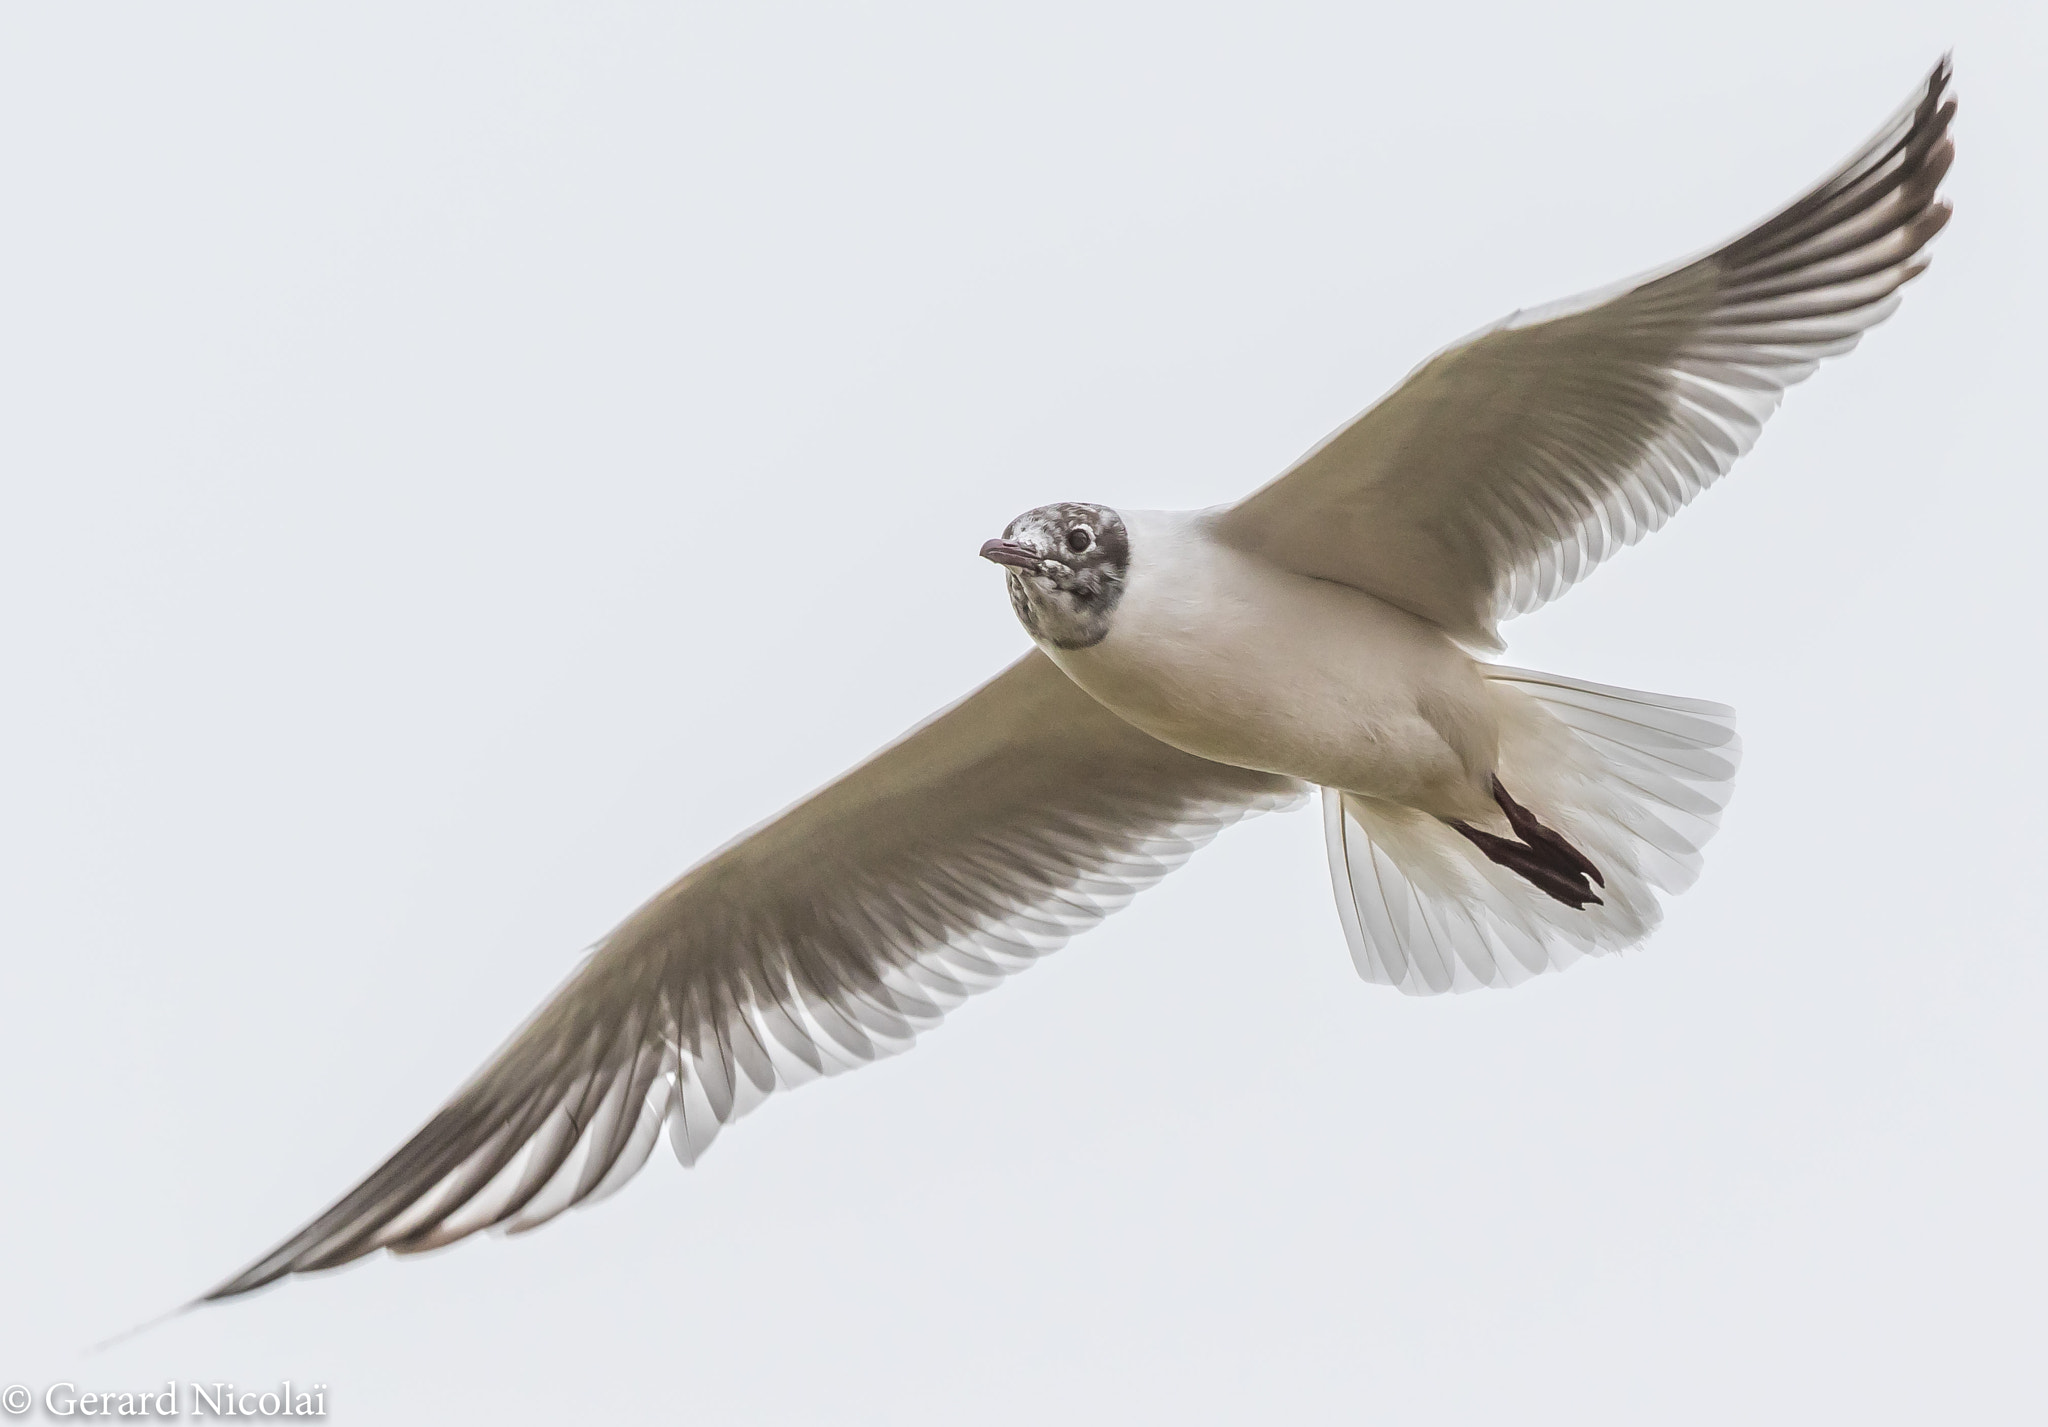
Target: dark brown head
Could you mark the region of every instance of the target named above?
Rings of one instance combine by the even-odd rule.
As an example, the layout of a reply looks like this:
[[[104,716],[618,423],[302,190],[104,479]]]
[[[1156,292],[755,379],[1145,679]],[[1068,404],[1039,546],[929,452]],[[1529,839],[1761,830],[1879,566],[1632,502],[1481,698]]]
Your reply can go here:
[[[1098,505],[1064,502],[1039,507],[1013,519],[1001,538],[984,543],[981,556],[1007,567],[1007,584],[1014,611],[1034,639],[1068,650],[1090,647],[1108,636],[1111,613],[1121,597],[1130,564],[1129,538],[1123,521],[1113,509]]]

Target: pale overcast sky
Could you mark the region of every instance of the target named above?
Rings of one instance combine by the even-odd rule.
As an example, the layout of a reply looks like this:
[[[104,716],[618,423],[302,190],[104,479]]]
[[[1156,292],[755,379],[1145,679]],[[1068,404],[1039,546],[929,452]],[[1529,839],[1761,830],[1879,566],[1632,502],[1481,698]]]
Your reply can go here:
[[[0,1122],[0,1385],[322,1382],[340,1422],[1857,1424],[2033,1421],[2042,1410],[2044,1041],[2041,343],[2046,12],[2037,4],[727,4],[411,4],[13,5],[0,18],[1,439]],[[1897,317],[1791,397],[1751,458],[1658,536],[1509,633],[1513,663],[1737,705],[1748,758],[1704,877],[1645,950],[1507,991],[1418,1002],[1357,980],[1334,914],[1315,815],[1241,827],[1100,930],[952,1017],[910,1055],[773,1100],[684,1173],[664,1149],[619,1197],[529,1236],[363,1266],[185,1317],[95,1358],[79,1350],[214,1283],[318,1210],[416,1127],[616,920],[683,867],[992,673],[1025,645],[979,542],[1040,501],[1205,506],[1259,485],[1440,345],[1508,311],[1616,280],[1726,237],[1819,177],[1877,127],[1950,45],[1958,68],[1956,219]]]

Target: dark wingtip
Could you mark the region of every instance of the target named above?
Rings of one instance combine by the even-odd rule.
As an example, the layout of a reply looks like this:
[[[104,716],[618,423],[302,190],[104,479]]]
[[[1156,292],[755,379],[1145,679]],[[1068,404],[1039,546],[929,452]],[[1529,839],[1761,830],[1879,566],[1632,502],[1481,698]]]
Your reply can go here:
[[[198,1307],[203,1300],[196,1299],[171,1309],[155,1317],[89,1346],[85,1351],[87,1355],[94,1355],[114,1347]]]

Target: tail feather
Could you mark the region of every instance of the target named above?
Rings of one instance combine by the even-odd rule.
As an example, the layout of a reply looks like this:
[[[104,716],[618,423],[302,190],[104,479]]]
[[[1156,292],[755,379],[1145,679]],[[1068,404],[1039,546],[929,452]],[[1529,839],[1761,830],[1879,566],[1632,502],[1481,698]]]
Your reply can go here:
[[[1403,806],[1325,789],[1326,834],[1339,911],[1356,965],[1364,978],[1420,995],[1517,984],[1536,974],[1640,943],[1662,918],[1657,893],[1675,894],[1692,886],[1731,790],[1740,750],[1732,710],[1717,704],[1627,690],[1496,665],[1486,670],[1501,715],[1500,779],[1530,811],[1603,870],[1602,901],[1579,909],[1558,902],[1508,868],[1497,865],[1453,826]]]

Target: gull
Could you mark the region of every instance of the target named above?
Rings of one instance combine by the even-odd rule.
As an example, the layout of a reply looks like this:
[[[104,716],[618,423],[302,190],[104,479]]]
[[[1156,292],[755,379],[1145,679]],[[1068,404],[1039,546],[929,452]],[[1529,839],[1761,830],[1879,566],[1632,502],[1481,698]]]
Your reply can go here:
[[[643,1165],[664,1129],[684,1166],[772,1092],[902,1051],[947,1011],[1089,929],[1239,819],[1320,797],[1340,925],[1359,974],[1415,995],[1504,986],[1642,942],[1661,918],[1660,897],[1691,886],[1731,788],[1739,748],[1729,708],[1498,665],[1500,622],[1554,600],[1610,555],[1660,527],[1746,453],[1786,391],[1891,313],[1950,211],[1936,191],[1952,160],[1950,66],[1944,57],[1906,106],[1834,173],[1774,216],[1705,255],[1567,302],[1518,313],[1442,350],[1278,478],[1234,506],[1165,513],[1061,502],[1026,512],[979,552],[1000,566],[1031,652],[858,767],[707,857],[605,936],[559,990],[414,1136],[336,1203],[194,1305],[387,1251],[417,1254],[490,1228],[517,1233],[616,1190]]]

